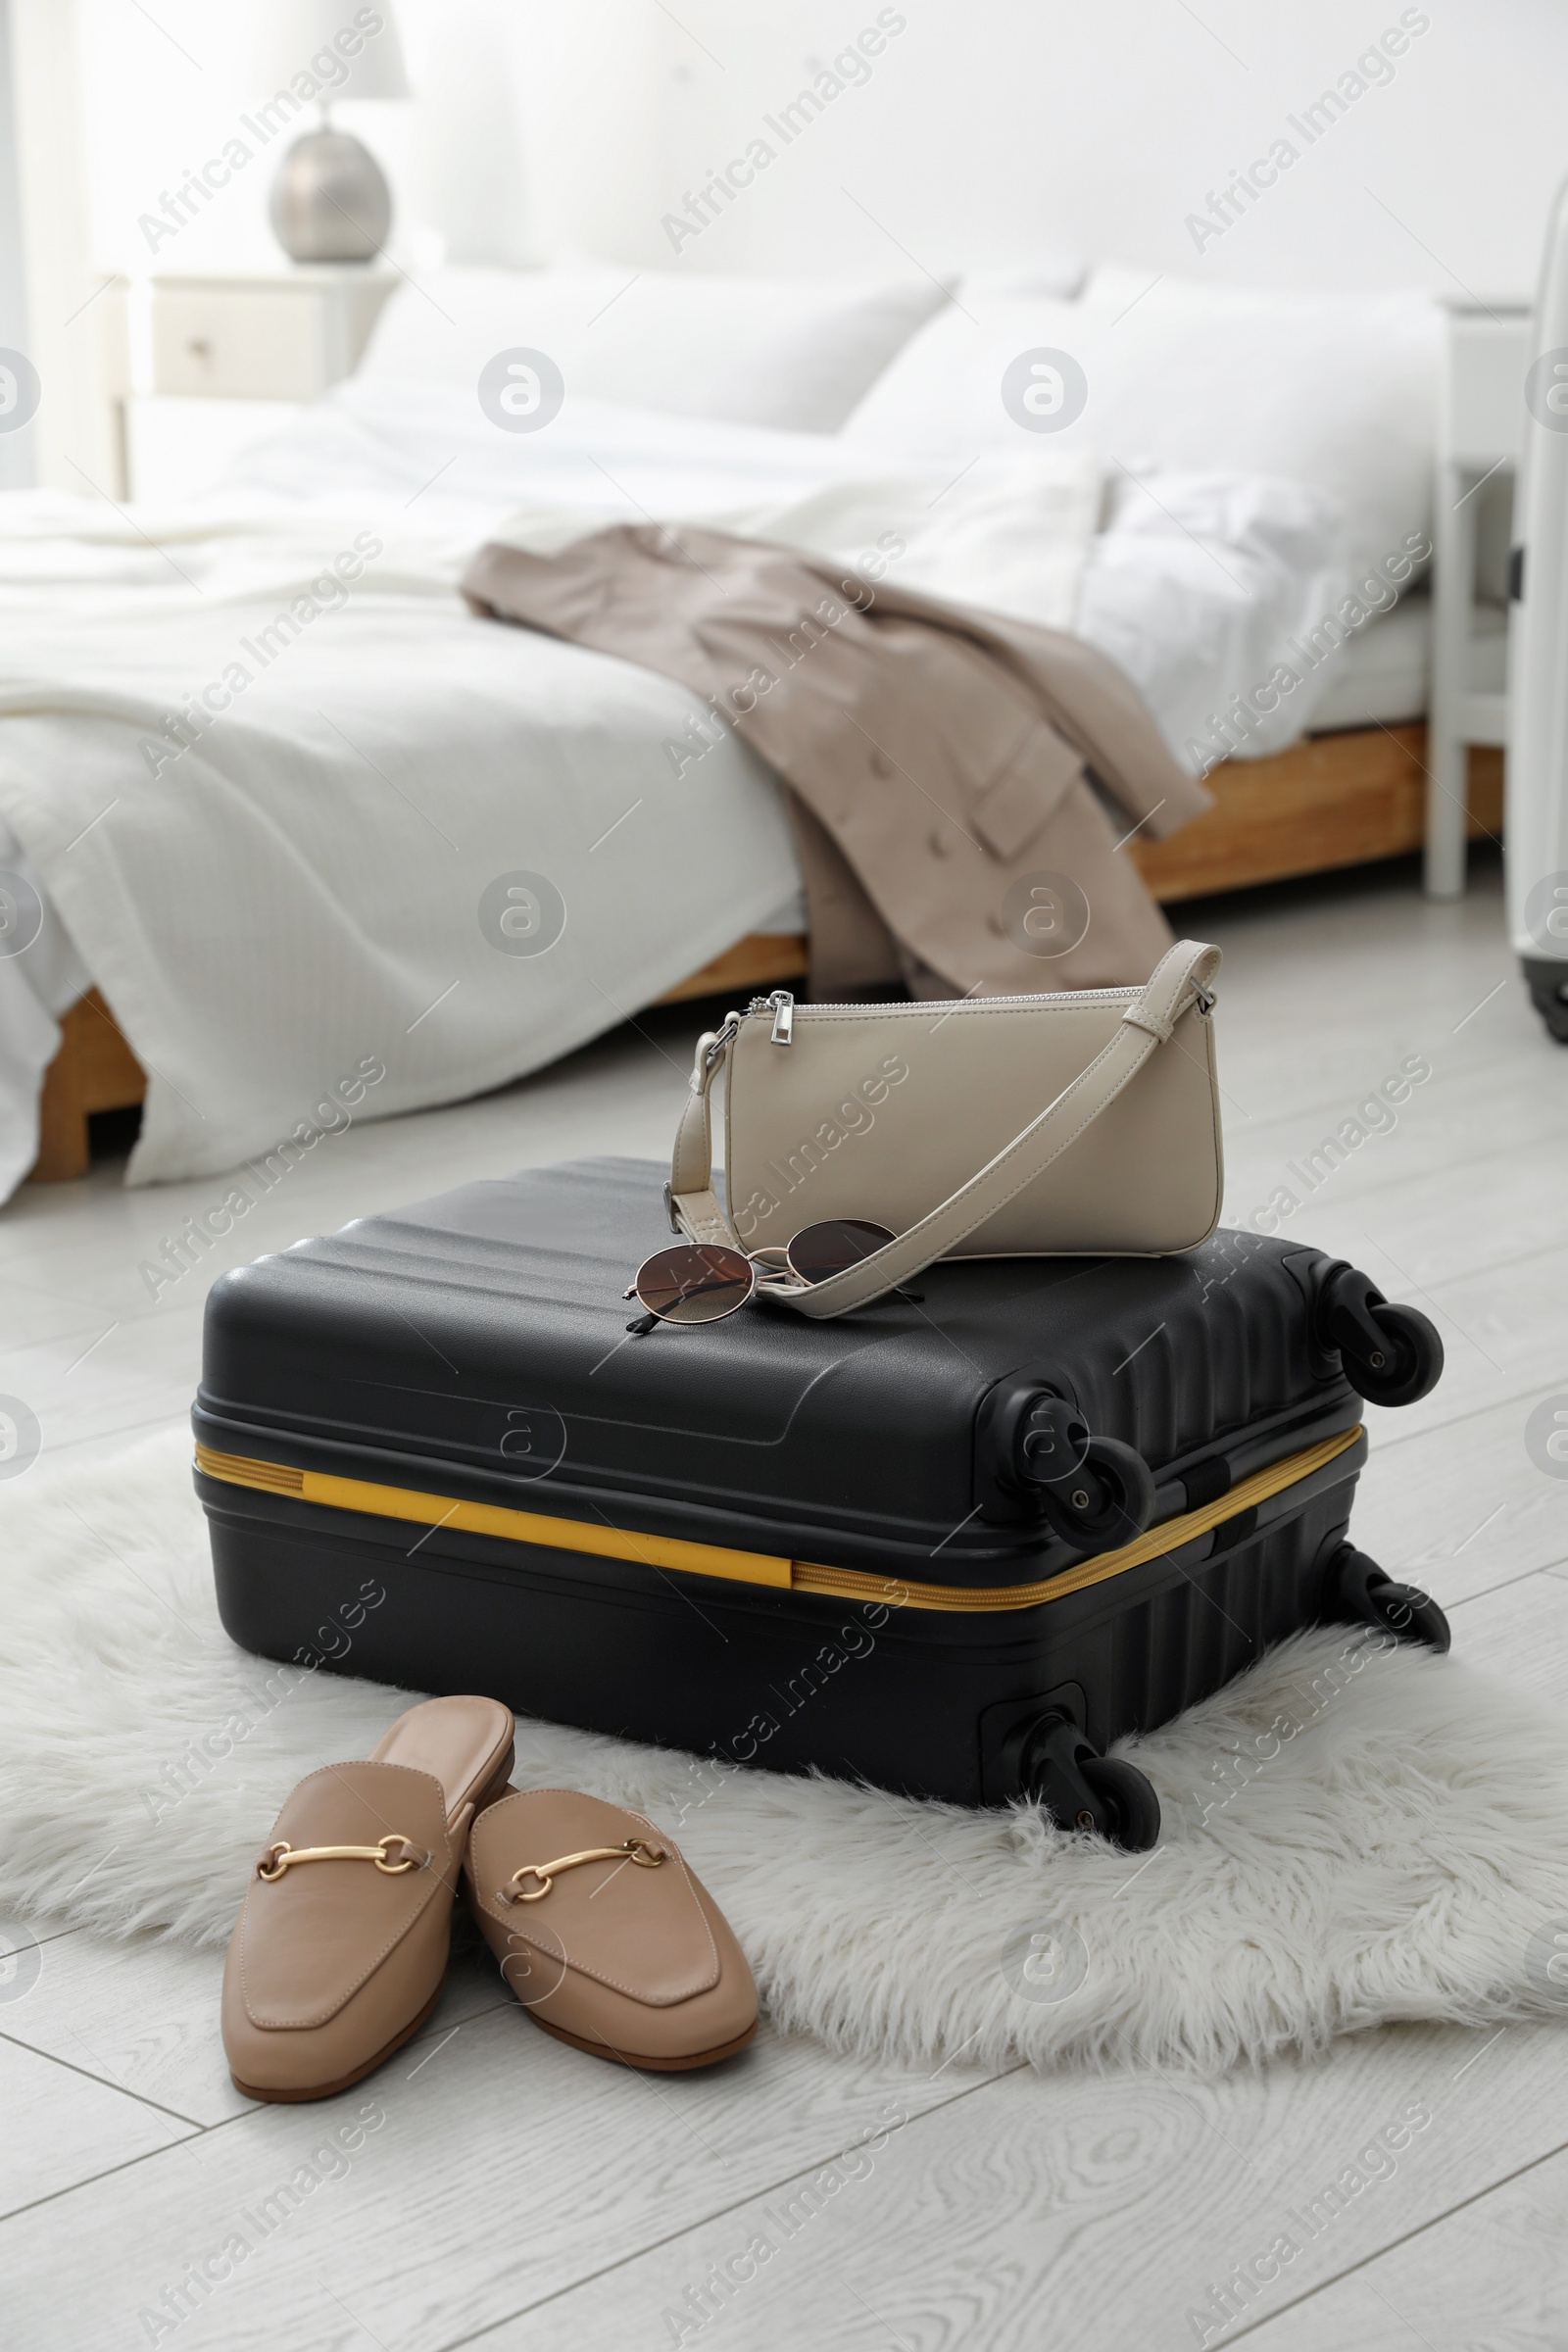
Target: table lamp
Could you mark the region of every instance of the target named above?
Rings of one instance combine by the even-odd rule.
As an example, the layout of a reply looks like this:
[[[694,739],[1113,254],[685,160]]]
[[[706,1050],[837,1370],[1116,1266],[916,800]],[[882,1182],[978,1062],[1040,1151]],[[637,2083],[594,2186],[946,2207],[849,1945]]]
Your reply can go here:
[[[267,0],[258,15],[251,64],[251,85],[268,93],[254,110],[258,122],[280,126],[279,108],[319,104],[321,126],[299,137],[283,159],[272,188],[270,211],[272,228],[287,255],[299,263],[368,263],[384,244],[391,224],[391,193],[377,162],[358,138],[330,126],[329,108],[337,100],[403,100],[411,96],[392,0]]]

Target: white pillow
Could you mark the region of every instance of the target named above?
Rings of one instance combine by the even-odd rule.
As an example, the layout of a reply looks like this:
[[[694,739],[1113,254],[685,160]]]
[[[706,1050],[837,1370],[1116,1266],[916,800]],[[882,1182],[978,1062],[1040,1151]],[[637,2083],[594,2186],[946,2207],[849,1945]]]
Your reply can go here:
[[[1429,528],[1441,314],[1427,296],[1315,296],[1195,287],[1180,280],[1107,270],[1095,273],[1082,301],[972,299],[934,318],[907,343],[850,417],[844,436],[887,449],[1020,447],[1052,438],[1018,419],[1033,353],[1063,352],[1082,371],[1082,408],[1054,437],[1095,446],[1111,462],[1298,479],[1333,494],[1341,509],[1348,560],[1357,568],[1409,550]],[[1046,416],[1073,410],[1071,370],[1057,368],[1032,395]],[[1024,371],[1010,414],[1002,389],[1009,366]]]
[[[942,288],[927,280],[881,287],[688,274],[588,264],[529,271],[474,267],[448,267],[399,288],[381,315],[357,373],[366,381],[437,381],[473,387],[484,365],[502,350],[539,349],[557,364],[569,393],[678,415],[808,431],[834,432],[899,348],[945,298]]]

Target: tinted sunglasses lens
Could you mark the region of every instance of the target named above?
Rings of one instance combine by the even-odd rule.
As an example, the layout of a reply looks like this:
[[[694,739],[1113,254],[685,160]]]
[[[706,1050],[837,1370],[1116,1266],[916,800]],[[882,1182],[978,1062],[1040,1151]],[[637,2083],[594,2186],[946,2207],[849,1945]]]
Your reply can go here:
[[[877,1224],[863,1220],[829,1220],[809,1226],[797,1235],[787,1249],[787,1262],[798,1279],[808,1284],[819,1282],[858,1264],[895,1240],[895,1234]]]
[[[635,1285],[636,1295],[646,1309],[662,1320],[680,1324],[700,1324],[723,1318],[745,1303],[753,1288],[753,1271],[749,1260],[739,1252],[720,1246],[687,1245],[659,1251],[639,1269]]]

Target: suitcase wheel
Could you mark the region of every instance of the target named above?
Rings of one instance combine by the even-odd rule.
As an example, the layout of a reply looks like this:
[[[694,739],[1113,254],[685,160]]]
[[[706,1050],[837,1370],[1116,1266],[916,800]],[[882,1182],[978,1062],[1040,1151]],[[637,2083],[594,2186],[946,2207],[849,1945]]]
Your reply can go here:
[[[1444,1350],[1440,1335],[1427,1317],[1412,1307],[1388,1301],[1366,1276],[1347,1264],[1332,1269],[1318,1297],[1317,1313],[1318,1332],[1325,1346],[1340,1352],[1345,1375],[1364,1399],[1393,1408],[1413,1403],[1431,1392],[1444,1368]]]
[[[1349,1623],[1369,1625],[1404,1641],[1421,1643],[1444,1655],[1450,1648],[1451,1633],[1445,1611],[1435,1599],[1418,1588],[1393,1580],[1366,1555],[1348,1544],[1342,1545],[1332,1564],[1330,1589],[1337,1616]]]
[[[1035,1491],[1042,1513],[1056,1534],[1088,1552],[1129,1543],[1148,1528],[1155,1512],[1155,1485],[1149,1468],[1135,1448],[1116,1440],[1091,1435],[1069,1408],[1054,1399],[1037,1408],[1020,1430],[1017,1457],[1018,1474]],[[1066,1417],[1066,1438],[1060,1441],[1054,1421]]]
[[[1031,1727],[1023,1745],[1020,1774],[1021,1792],[1038,1797],[1060,1827],[1099,1834],[1130,1852],[1151,1850],[1159,1837],[1160,1809],[1155,1791],[1144,1774],[1126,1760],[1102,1757],[1077,1726],[1060,1715],[1048,1715]]]
[[[1143,1773],[1124,1759],[1101,1757],[1085,1760],[1080,1769],[1096,1796],[1110,1809],[1115,1818],[1104,1834],[1128,1852],[1148,1852],[1157,1843],[1161,1823],[1159,1803],[1154,1788]]]

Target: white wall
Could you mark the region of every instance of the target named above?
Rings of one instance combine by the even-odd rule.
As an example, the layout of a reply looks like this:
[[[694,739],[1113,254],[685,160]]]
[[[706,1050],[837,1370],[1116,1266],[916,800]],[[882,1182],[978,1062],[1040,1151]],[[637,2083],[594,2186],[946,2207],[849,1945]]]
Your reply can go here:
[[[16,148],[11,72],[11,44],[8,0],[0,0],[0,349],[24,349],[28,338],[22,263],[21,224],[15,168]],[[0,433],[0,490],[27,486],[35,476],[31,432],[26,427]]]
[[[1532,284],[1549,195],[1568,171],[1568,13],[1544,0],[1429,0],[1429,28],[1313,147],[1286,126],[1401,17],[1400,0],[1315,0],[1309,9],[1274,0],[1119,0],[1111,7],[1085,0],[899,0],[906,23],[860,86],[841,95],[682,258],[692,266],[861,270],[906,266],[898,247],[933,270],[980,260],[1024,265],[1039,248],[1064,248],[1236,281],[1505,290]],[[663,169],[624,194],[618,246],[625,259],[653,263],[669,252],[657,218],[706,167],[720,165],[879,12],[873,0],[794,0],[786,10],[761,10],[744,0],[685,0],[664,38],[664,70],[657,88]],[[1198,252],[1185,217],[1284,134],[1301,154],[1250,212]]]
[[[1429,26],[1312,146],[1287,126],[1402,17],[1398,0],[1202,0],[1196,13],[1174,0],[899,0],[905,26],[853,86],[786,146],[763,125],[878,17],[878,0],[682,0],[672,16],[646,0],[405,0],[399,14],[421,98],[414,107],[344,110],[388,165],[401,201],[396,249],[407,256],[419,226],[438,228],[458,250],[522,256],[576,246],[646,266],[676,262],[661,217],[760,134],[778,152],[726,215],[681,245],[678,267],[850,275],[1015,265],[1063,248],[1233,281],[1510,292],[1531,285],[1550,191],[1568,172],[1568,14],[1552,0],[1424,0]],[[140,270],[276,263],[264,213],[271,157],[263,155],[203,217],[151,254],[136,217],[228,132],[246,96],[239,65],[247,8],[205,0],[161,0],[156,19],[118,0],[81,0],[98,258]],[[1301,152],[1251,210],[1197,251],[1186,217],[1283,135]]]

